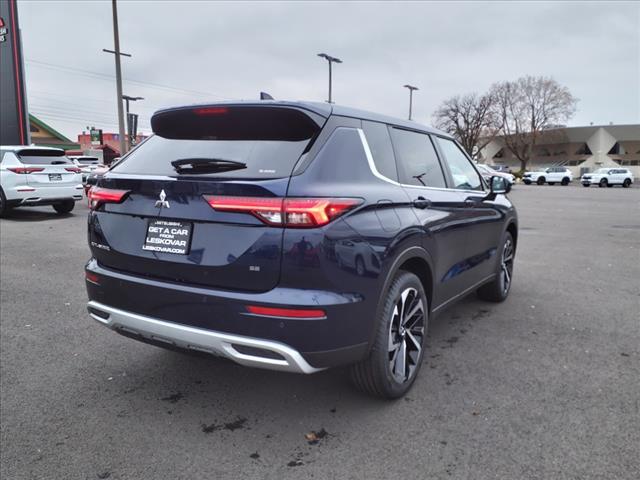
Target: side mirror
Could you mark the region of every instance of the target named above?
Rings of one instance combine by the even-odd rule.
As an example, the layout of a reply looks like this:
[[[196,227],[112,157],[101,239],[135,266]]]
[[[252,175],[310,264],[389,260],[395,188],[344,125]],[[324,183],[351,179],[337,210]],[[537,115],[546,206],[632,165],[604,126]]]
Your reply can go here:
[[[490,180],[490,190],[492,194],[508,194],[511,190],[511,183],[504,178],[499,176],[492,176]]]

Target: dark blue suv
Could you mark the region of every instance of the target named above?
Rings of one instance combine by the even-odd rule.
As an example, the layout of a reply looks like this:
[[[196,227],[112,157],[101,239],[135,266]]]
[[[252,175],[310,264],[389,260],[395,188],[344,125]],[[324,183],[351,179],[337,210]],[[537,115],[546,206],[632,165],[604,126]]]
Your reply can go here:
[[[374,395],[395,399],[410,389],[422,362],[429,318],[476,289],[482,299],[501,302],[509,293],[518,232],[516,211],[505,195],[510,187],[495,176],[487,186],[467,155],[449,135],[406,121],[328,104],[263,101],[191,106],[160,110],[150,120],[155,134],[124,157],[91,189],[88,238],[93,256],[85,267],[90,316],[120,334],[160,346],[206,352],[249,366],[309,374],[336,365],[351,365],[352,379],[358,387]]]

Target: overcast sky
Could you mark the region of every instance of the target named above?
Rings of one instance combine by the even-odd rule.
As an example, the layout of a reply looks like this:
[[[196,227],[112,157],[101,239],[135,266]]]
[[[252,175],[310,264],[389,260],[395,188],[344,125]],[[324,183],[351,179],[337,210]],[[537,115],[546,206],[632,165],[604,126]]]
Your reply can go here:
[[[327,92],[327,63],[315,55],[324,51],[345,61],[334,68],[334,102],[405,118],[408,108],[408,91],[401,87],[408,82],[421,88],[414,96],[414,119],[431,125],[431,115],[441,101],[456,94],[485,91],[493,82],[512,79],[526,74],[551,76],[568,87],[580,101],[571,125],[640,123],[640,3],[590,2],[514,2],[510,3],[464,2],[457,3],[309,2],[257,3],[120,1],[119,6],[121,50],[134,56],[123,59],[124,94],[146,97],[131,109],[141,114],[140,125],[147,131],[152,111],[165,106],[226,99],[255,99],[262,89],[278,99],[326,100]],[[111,2],[18,1],[26,67],[29,110],[72,139],[88,124],[116,132],[117,128],[113,55],[103,53],[101,48],[113,48]]]

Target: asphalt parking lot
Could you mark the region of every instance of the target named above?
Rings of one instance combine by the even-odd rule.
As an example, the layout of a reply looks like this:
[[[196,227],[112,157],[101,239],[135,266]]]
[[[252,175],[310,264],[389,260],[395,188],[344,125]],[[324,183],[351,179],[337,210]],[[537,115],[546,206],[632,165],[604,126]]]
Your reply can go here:
[[[225,361],[184,355],[141,344],[115,334],[98,325],[86,315],[83,266],[89,255],[86,243],[86,206],[79,203],[71,216],[58,217],[51,208],[23,209],[0,221],[0,364],[1,478],[8,479],[338,478],[467,479],[639,479],[640,471],[640,189],[516,186],[511,196],[520,214],[520,234],[513,287],[509,299],[503,304],[484,303],[471,296],[432,321],[426,362],[416,384],[405,399],[393,402],[372,399],[351,389],[343,369],[302,376],[244,368]],[[304,436],[316,431],[316,441]]]

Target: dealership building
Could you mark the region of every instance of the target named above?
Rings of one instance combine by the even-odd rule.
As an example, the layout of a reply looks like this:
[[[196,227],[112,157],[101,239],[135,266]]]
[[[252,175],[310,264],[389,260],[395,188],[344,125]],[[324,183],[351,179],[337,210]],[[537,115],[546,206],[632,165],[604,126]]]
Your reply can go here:
[[[640,178],[640,124],[634,125],[616,125],[573,127],[561,127],[545,130],[538,139],[527,168],[529,170],[544,168],[552,166],[565,166],[571,169],[575,176],[601,168],[625,167],[630,169],[636,178]],[[507,148],[503,137],[496,137],[479,152],[478,161],[491,165],[507,165],[515,171],[520,170],[520,162]]]

